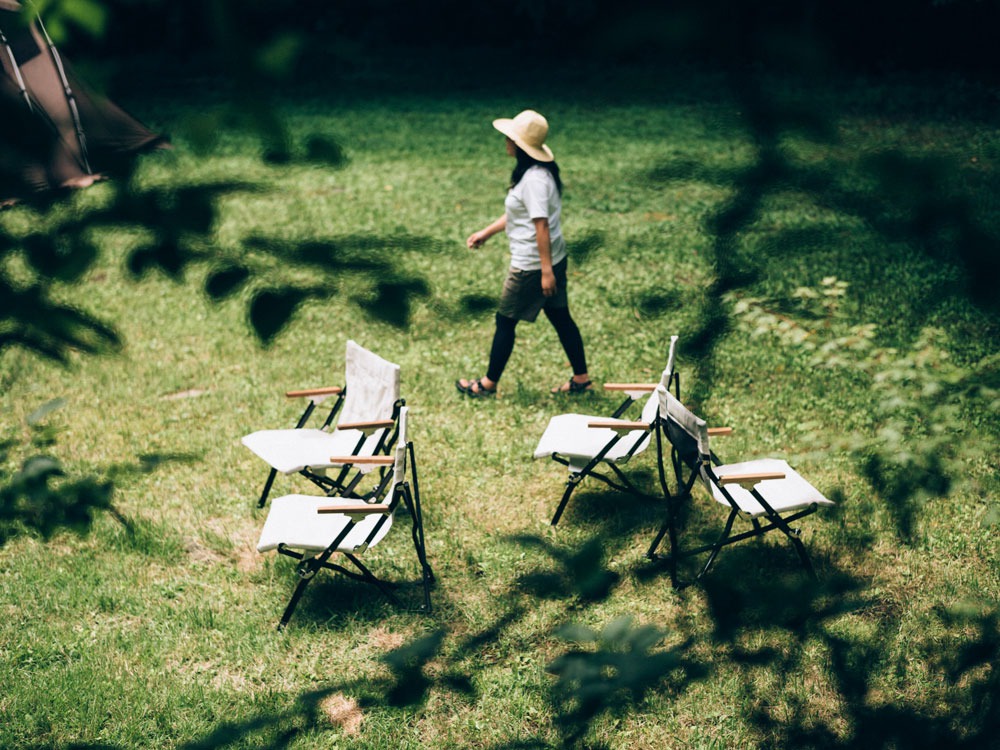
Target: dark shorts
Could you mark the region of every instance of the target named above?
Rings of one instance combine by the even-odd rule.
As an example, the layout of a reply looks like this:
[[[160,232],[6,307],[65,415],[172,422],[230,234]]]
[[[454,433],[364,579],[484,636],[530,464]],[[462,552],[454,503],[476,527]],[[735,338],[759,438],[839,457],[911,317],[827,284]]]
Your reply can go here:
[[[557,289],[556,293],[550,297],[544,297],[541,286],[541,270],[527,271],[511,267],[505,280],[498,310],[499,314],[513,319],[534,322],[542,308],[568,308],[567,283],[567,258],[553,266]]]

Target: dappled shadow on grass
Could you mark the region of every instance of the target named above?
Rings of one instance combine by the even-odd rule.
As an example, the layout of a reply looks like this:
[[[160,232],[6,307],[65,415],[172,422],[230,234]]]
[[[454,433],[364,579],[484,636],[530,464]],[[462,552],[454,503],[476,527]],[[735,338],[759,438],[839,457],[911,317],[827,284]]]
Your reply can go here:
[[[478,315],[489,312],[494,312],[498,304],[498,300],[495,296],[474,294],[462,296],[458,301],[459,315],[463,317],[466,315]]]
[[[675,290],[657,291],[644,291],[636,300],[636,312],[644,318],[651,319],[660,318],[668,313],[680,310],[683,304],[681,292]]]
[[[982,631],[978,655],[967,661],[952,656],[970,651],[942,644],[937,636],[933,645],[920,635],[906,652],[912,656],[893,657],[890,643],[899,623],[887,616],[874,630],[844,628],[845,620],[871,605],[871,596],[866,583],[846,573],[828,568],[822,581],[816,584],[783,574],[764,577],[717,575],[705,580],[704,589],[714,624],[713,639],[729,648],[733,662],[787,676],[778,690],[789,693],[790,714],[773,710],[772,700],[757,689],[756,709],[747,717],[765,737],[781,746],[850,748],[861,742],[870,747],[986,747],[993,739],[988,722],[998,716],[995,701],[979,702],[983,690],[996,686],[996,676],[976,671],[978,666],[997,656],[996,630],[987,625]],[[927,666],[943,677],[946,665],[955,665],[970,681],[959,689],[957,681],[939,683],[938,696],[952,695],[952,701],[909,704],[905,698],[884,702],[875,687],[894,669],[906,674],[913,665],[893,664],[895,658],[907,659],[929,646],[939,655]],[[829,653],[829,685],[840,702],[846,729],[839,730],[817,713],[791,676],[802,673],[804,648],[811,642]],[[989,615],[981,623],[991,622]]]
[[[860,746],[883,748],[987,747],[992,740],[991,724],[1000,713],[995,698],[983,699],[999,683],[996,674],[981,667],[1000,656],[996,611],[987,610],[942,610],[937,619],[949,633],[942,639],[941,632],[917,634],[901,653],[893,647],[903,613],[897,608],[886,608],[865,579],[845,570],[833,559],[816,560],[820,578],[815,582],[805,575],[789,545],[754,541],[725,550],[710,573],[694,588],[683,591],[684,598],[703,597],[709,613],[710,631],[703,636],[716,652],[715,665],[741,680],[744,700],[749,709],[745,718],[762,742],[784,747],[849,748]],[[907,678],[919,653],[932,654],[925,664],[938,679],[933,698],[911,702],[900,695],[885,701],[878,686]],[[803,691],[800,680],[807,668],[808,653],[827,653],[827,673],[818,676],[817,695]],[[637,579],[646,585],[669,584],[666,570],[654,565],[638,572]],[[758,677],[767,674],[778,679],[767,687]],[[832,699],[838,707],[832,714],[828,710]],[[960,672],[965,682],[953,678]]]
[[[603,233],[591,232],[581,237],[573,238],[568,244],[568,253],[572,263],[580,265],[586,265],[598,252],[603,246],[605,241],[605,237]]]
[[[518,577],[516,584],[522,592],[539,599],[557,599],[578,598],[587,602],[601,601],[607,598],[619,580],[619,575],[607,569],[602,545],[598,538],[591,539],[578,550],[565,550],[536,536],[522,535],[510,540],[524,547],[539,549],[552,559],[554,567],[538,570]]]
[[[620,538],[625,538],[645,527],[652,528],[661,518],[665,506],[661,497],[655,494],[641,495],[609,489],[591,488],[574,492],[566,510],[567,523],[597,532],[610,541]],[[648,476],[647,472],[632,472],[630,478],[640,486],[649,484],[641,480]],[[557,500],[559,496],[554,496],[553,501]]]
[[[840,570],[836,560],[819,561],[820,583],[808,581],[788,544],[752,542],[727,549],[702,585],[684,593],[687,599],[704,598],[709,614],[701,630],[677,621],[669,647],[641,627],[622,627],[616,632],[588,635],[557,657],[552,673],[571,676],[547,699],[564,745],[574,746],[600,716],[641,710],[643,700],[652,694],[677,695],[696,680],[720,673],[742,684],[743,717],[762,744],[779,747],[986,747],[998,722],[996,660],[999,651],[995,613],[941,613],[950,641],[931,633],[913,637],[914,652],[898,657],[892,634],[901,631],[900,612],[883,607],[865,588],[865,581]],[[476,697],[470,677],[479,666],[479,653],[525,622],[525,613],[541,601],[566,604],[565,616],[578,616],[580,605],[612,601],[623,573],[608,568],[606,546],[649,524],[651,534],[662,517],[642,498],[588,491],[574,498],[570,519],[597,527],[600,544],[592,540],[576,548],[529,536],[515,541],[544,555],[545,560],[517,578],[498,615],[472,633],[459,636],[433,629],[385,657],[392,674],[369,682],[342,680],[323,690],[303,693],[289,711],[263,712],[244,721],[224,723],[208,735],[182,747],[219,747],[236,743],[283,748],[301,734],[323,727],[318,703],[337,691],[356,695],[362,707],[395,711],[404,722],[436,692],[470,701]],[[929,211],[918,201],[910,214],[881,205],[878,191],[846,194],[823,173],[793,173],[772,162],[757,170],[710,170],[680,162],[652,169],[651,181],[704,180],[737,187],[742,195],[724,207],[714,223],[719,279],[699,320],[700,328],[684,338],[685,356],[704,359],[703,381],[710,381],[711,354],[729,325],[720,293],[753,284],[760,272],[736,240],[761,217],[757,196],[792,186],[879,229],[889,241],[925,238],[938,231],[946,242],[952,233],[977,245],[976,227],[963,225],[960,207]],[[391,270],[375,237],[348,237],[294,244],[251,237],[248,248],[323,274],[333,270],[377,276]],[[297,616],[338,629],[340,616],[381,619],[392,606],[369,587],[330,576],[312,586]],[[913,655],[924,656],[941,685],[926,704],[908,701],[905,691],[883,700],[884,682],[892,686],[893,673],[904,674]],[[819,229],[777,231],[761,243],[767,257],[781,262],[797,252],[812,252],[844,239]],[[275,335],[311,287],[294,287],[285,294],[269,288],[255,299],[260,307],[276,308],[282,315],[256,319],[266,338]],[[231,265],[214,270],[205,291],[220,300],[250,279],[249,273]],[[941,173],[913,171],[911,164],[886,162],[872,175],[890,178],[897,169],[903,181],[888,180],[888,192],[905,190],[907,179],[931,183]],[[846,708],[833,719],[812,702],[801,681],[819,680],[828,701]],[[678,303],[668,295],[650,295],[639,308],[655,317]],[[670,586],[654,564],[635,573],[639,585]],[[464,297],[457,314],[493,309],[492,297]],[[374,305],[394,292],[418,292],[403,278],[373,292]],[[829,656],[829,667],[814,673],[803,652],[815,648]],[[573,248],[582,263],[599,248],[600,239],[586,238]],[[874,633],[842,627],[844,620],[863,615],[876,626]],[[169,274],[177,264],[176,255],[140,259]],[[496,747],[552,746],[540,737]],[[161,459],[141,460],[126,471],[138,474]],[[713,656],[697,662],[687,656],[693,645]],[[409,308],[396,305],[391,319],[404,320]],[[279,594],[273,606],[276,620],[286,599]],[[288,595],[297,579],[288,567]],[[551,633],[531,632],[529,638],[547,639]],[[926,225],[913,234],[915,221]]]
[[[68,363],[70,351],[98,354],[118,350],[123,343],[114,325],[87,311],[59,302],[60,287],[80,283],[100,259],[108,232],[133,233],[142,238],[126,252],[125,265],[133,281],[157,272],[177,283],[185,283],[193,270],[204,272],[203,291],[212,303],[221,303],[248,289],[248,323],[261,343],[271,344],[305,301],[350,293],[350,300],[372,318],[401,328],[409,324],[413,301],[430,293],[425,279],[404,268],[399,254],[408,250],[435,251],[442,245],[433,238],[398,234],[307,237],[298,240],[252,235],[241,237],[238,249],[229,251],[214,240],[221,198],[267,190],[248,182],[226,181],[165,187],[141,187],[126,176],[107,187],[111,197],[100,206],[71,213],[39,204],[38,230],[19,237],[0,228],[0,258],[19,255],[26,261],[28,280],[15,279],[0,267],[0,351],[15,347],[30,350],[50,360]]]
[[[348,579],[327,571],[317,573],[317,579],[311,583],[296,608],[292,626],[315,627],[322,631],[336,632],[342,630],[346,621],[362,620],[376,622],[384,618],[393,608],[392,603],[372,586]],[[272,605],[274,622],[277,623],[299,579],[294,564],[281,564],[276,572],[275,597]]]
[[[364,621],[379,622],[389,615],[407,610],[407,602],[418,602],[422,596],[422,581],[399,578],[383,580],[383,584],[400,600],[395,604],[373,585],[350,579],[329,570],[317,574],[318,579],[311,583],[297,606],[291,627],[301,624],[314,626],[321,630],[340,631],[346,622]],[[294,565],[289,564],[278,571],[273,608],[275,625],[278,621],[299,579]]]
[[[789,640],[804,641],[842,616],[858,612],[866,604],[866,581],[830,565],[821,566],[822,576],[815,581],[803,572],[790,546],[752,542],[730,550],[701,582],[700,587],[711,613],[712,639],[718,642],[734,643],[747,634],[757,634],[769,631],[781,631]],[[756,662],[762,654],[754,654],[753,658]]]
[[[866,582],[823,559],[818,583],[802,573],[786,545],[752,542],[729,549],[702,584],[685,592],[683,600],[703,599],[708,618],[677,618],[667,631],[623,617],[595,630],[568,621],[555,632],[533,632],[529,616],[539,601],[565,604],[568,617],[582,605],[612,600],[620,575],[608,569],[600,536],[570,548],[530,535],[507,541],[541,553],[546,561],[518,578],[510,596],[497,599],[500,611],[484,626],[462,635],[434,626],[381,657],[388,674],[356,680],[336,678],[320,689],[301,693],[289,709],[261,712],[240,721],[224,722],[203,737],[177,746],[190,750],[248,744],[266,748],[284,747],[299,737],[332,728],[322,709],[325,698],[344,695],[363,711],[410,717],[433,697],[472,705],[480,698],[474,677],[483,667],[482,657],[515,631],[519,639],[556,638],[564,644],[546,668],[553,678],[545,699],[551,710],[553,733],[497,741],[489,747],[581,747],[597,720],[635,715],[656,704],[649,699],[670,699],[719,674],[738,683],[751,740],[768,746],[832,748],[875,747],[988,747],[997,713],[995,671],[988,668],[1000,651],[997,613],[942,610],[937,619],[945,630],[914,636],[916,653],[926,653],[931,674],[942,676],[933,701],[914,705],[901,698],[884,702],[879,686],[896,670],[905,671],[913,650],[893,658],[890,645],[900,626],[899,614],[877,609]],[[333,609],[320,603],[328,590],[340,592],[335,613],[380,617],[383,606],[364,601],[360,585],[332,583],[315,586],[308,616],[329,617]],[[664,578],[639,576],[639,585],[663,585]],[[812,674],[817,651],[827,667],[824,673]],[[876,627],[849,627],[860,616]],[[802,681],[808,673],[811,687],[804,691]],[[90,749],[114,746],[79,744]]]
[[[729,581],[738,587],[747,582],[747,588],[774,580],[790,579],[801,580],[801,585],[807,587],[815,585],[800,561],[793,547],[780,531],[772,530],[767,537],[753,537],[723,548],[702,581],[717,578]],[[675,512],[678,544],[681,552],[714,544],[718,541],[725,522],[725,512],[721,512],[713,518],[700,511],[691,511],[689,503],[678,503]],[[657,549],[654,558],[644,560],[635,565],[632,571],[637,581],[643,584],[669,586],[671,570],[669,537],[664,536]],[[682,585],[696,582],[710,554],[706,552],[677,560],[677,576]],[[837,575],[837,563],[808,550],[810,559],[823,579],[827,566]],[[745,528],[734,527],[733,534],[750,529],[748,524]]]
[[[1000,273],[1000,232],[993,209],[1000,191],[1000,178],[990,164],[956,159],[955,155],[917,138],[889,143],[881,150],[851,149],[850,132],[832,127],[844,114],[830,109],[830,94],[822,88],[797,90],[793,102],[781,81],[743,69],[730,72],[727,82],[740,117],[732,121],[733,137],[746,136],[745,149],[734,163],[707,163],[683,155],[654,164],[635,178],[648,187],[698,183],[723,190],[727,197],[709,215],[705,224],[713,244],[709,257],[715,275],[701,304],[693,330],[681,331],[686,354],[699,362],[698,394],[710,394],[714,378],[714,352],[731,324],[725,295],[734,291],[746,297],[767,276],[769,268],[808,263],[813,274],[835,275],[857,289],[862,302],[880,311],[880,329],[904,342],[922,328],[909,317],[893,314],[899,307],[920,312],[919,319],[932,321],[934,311],[948,307],[952,300],[968,298],[994,319],[1000,307],[992,282]],[[886,270],[909,264],[921,280],[896,291],[881,283],[892,276]],[[773,205],[789,205],[791,201],[803,210],[772,221]],[[786,312],[790,289],[776,293],[775,313]],[[969,116],[979,116],[975,105]]]
[[[558,746],[577,747],[600,717],[616,717],[642,711],[645,700],[654,695],[679,695],[692,683],[705,677],[710,672],[690,657],[691,640],[663,647],[667,634],[654,626],[636,624],[630,616],[616,619],[598,631],[568,621],[553,634],[569,647],[547,665],[546,670],[555,677],[548,699],[553,710],[553,722],[558,734]],[[510,538],[515,544],[543,552],[552,563],[518,577],[515,590],[523,596],[530,611],[532,599],[563,602],[568,611],[609,600],[621,580],[620,574],[608,568],[604,536],[597,535],[575,548],[554,544],[537,536],[522,535]],[[525,745],[551,747],[552,742],[540,739],[511,744],[499,744],[494,747]]]
[[[250,322],[264,343],[272,341],[288,322],[300,305],[311,299],[330,299],[350,289],[354,291],[350,299],[371,317],[401,328],[409,323],[414,298],[429,295],[429,287],[423,278],[401,268],[398,253],[404,250],[433,249],[440,245],[430,238],[405,235],[350,235],[296,242],[258,235],[245,238],[245,246],[271,259],[279,259],[291,267],[310,270],[315,278],[308,282],[281,282],[279,277],[254,291],[249,310]],[[235,264],[215,274],[233,274],[238,281],[224,290],[226,297],[248,281],[252,272],[247,264]],[[262,280],[267,278],[263,270],[255,272]]]
[[[641,178],[648,184],[668,184],[680,181],[697,181],[734,191],[732,195],[712,217],[709,224],[715,239],[715,259],[719,272],[717,284],[720,291],[747,286],[756,279],[762,262],[751,258],[737,240],[746,232],[756,229],[767,201],[775,196],[797,194],[804,202],[840,219],[859,221],[864,230],[882,239],[883,260],[892,260],[899,250],[892,245],[898,242],[961,269],[965,288],[944,290],[952,294],[968,294],[982,308],[998,312],[998,299],[987,280],[1000,273],[1000,259],[994,251],[1000,239],[995,225],[979,208],[981,194],[1000,195],[1000,176],[979,172],[964,174],[943,157],[936,154],[913,156],[898,148],[860,156],[849,162],[807,167],[786,158],[778,142],[791,123],[769,111],[759,141],[756,160],[745,168],[710,167],[685,159],[670,160],[651,169]],[[828,254],[832,246],[852,255],[858,247],[842,230],[795,226],[787,228],[767,228],[764,242],[755,244],[755,252],[776,260],[817,250]],[[872,282],[873,242],[866,242],[867,262],[855,269],[869,272],[857,281]],[[767,110],[751,90],[744,97],[757,110]],[[850,277],[850,266],[844,268],[844,277]]]
[[[487,320],[492,325],[493,316],[497,309],[499,299],[496,295],[474,293],[460,295],[457,300],[453,301],[447,296],[439,297],[431,293],[428,304],[434,315],[441,320],[450,324],[467,326],[472,325],[485,325]]]
[[[90,354],[108,353],[120,348],[122,342],[114,325],[87,312],[59,302],[57,291],[62,285],[79,284],[97,263],[103,250],[101,237],[108,231],[138,232],[143,239],[126,254],[126,267],[136,280],[154,269],[177,281],[183,281],[185,268],[214,258],[199,242],[211,236],[216,215],[215,201],[223,197],[257,190],[256,186],[247,182],[227,181],[168,187],[138,187],[127,174],[107,187],[111,198],[96,208],[68,212],[44,195],[16,210],[33,214],[35,230],[21,237],[0,228],[0,257],[20,255],[25,259],[30,275],[27,283],[0,271],[0,317],[4,330],[0,338],[0,350],[14,346],[32,351],[47,359],[67,363],[71,349]]]
[[[131,479],[152,473],[164,466],[171,464],[182,464],[189,465],[197,463],[204,459],[204,453],[179,452],[173,453],[163,452],[159,453],[147,453],[136,455],[136,462],[113,464],[103,471],[105,475],[117,482],[126,479]]]
[[[709,670],[690,655],[691,640],[667,647],[661,645],[666,634],[655,626],[645,625],[634,626],[633,618],[626,616],[614,620],[598,632],[578,625],[565,625],[558,633],[564,640],[580,645],[557,657],[546,669],[557,678],[551,695],[563,746],[576,747],[589,730],[593,721],[600,716],[615,718],[642,710],[645,699],[651,696],[676,697],[690,685],[708,675]]]

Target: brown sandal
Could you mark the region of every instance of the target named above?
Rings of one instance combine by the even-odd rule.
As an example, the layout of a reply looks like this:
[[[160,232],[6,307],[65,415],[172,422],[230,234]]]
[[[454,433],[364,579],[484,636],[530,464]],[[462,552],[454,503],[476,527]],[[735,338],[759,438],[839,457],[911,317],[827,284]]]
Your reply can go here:
[[[485,398],[495,396],[497,391],[496,387],[489,389],[484,386],[480,377],[476,379],[467,381],[467,384],[463,386],[460,379],[455,381],[456,388],[463,394],[472,398]]]
[[[580,383],[571,378],[570,378],[567,385],[561,386],[551,389],[551,394],[557,394],[566,393],[572,395],[583,393],[592,389],[592,381],[590,380]]]

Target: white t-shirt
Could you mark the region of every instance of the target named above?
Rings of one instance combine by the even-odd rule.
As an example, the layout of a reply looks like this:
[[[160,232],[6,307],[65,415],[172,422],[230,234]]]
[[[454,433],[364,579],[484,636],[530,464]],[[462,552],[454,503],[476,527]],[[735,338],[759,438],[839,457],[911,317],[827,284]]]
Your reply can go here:
[[[533,218],[548,218],[552,261],[553,266],[566,257],[567,251],[560,224],[561,200],[554,178],[546,168],[535,165],[527,170],[518,184],[509,191],[505,200],[506,218],[506,231],[509,241],[512,267],[521,270],[541,270],[541,263]]]

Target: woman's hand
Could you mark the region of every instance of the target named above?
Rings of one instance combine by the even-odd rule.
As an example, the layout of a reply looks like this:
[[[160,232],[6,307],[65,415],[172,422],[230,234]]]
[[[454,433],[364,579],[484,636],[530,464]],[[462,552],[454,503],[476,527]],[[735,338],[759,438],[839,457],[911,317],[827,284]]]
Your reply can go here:
[[[557,285],[554,273],[551,267],[547,268],[543,268],[541,272],[541,286],[544,297],[550,297],[556,294],[557,290]]]
[[[547,217],[533,218],[536,231],[536,238],[541,264],[541,286],[544,297],[550,297],[556,294],[557,286],[554,274],[551,257],[551,246],[550,229]]]
[[[468,249],[479,248],[491,237],[506,228],[506,214],[505,214],[483,229],[473,233],[467,238],[466,242]]]

